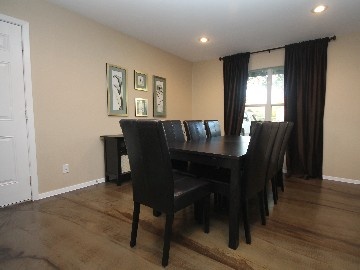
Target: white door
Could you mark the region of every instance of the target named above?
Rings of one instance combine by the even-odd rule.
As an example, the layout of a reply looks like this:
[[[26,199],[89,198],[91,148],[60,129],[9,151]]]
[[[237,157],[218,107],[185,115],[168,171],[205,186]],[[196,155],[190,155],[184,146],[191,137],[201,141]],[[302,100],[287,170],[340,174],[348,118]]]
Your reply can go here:
[[[26,121],[26,112],[23,63],[21,26],[16,25],[0,21],[0,207],[19,202],[31,199],[30,170],[28,140]]]

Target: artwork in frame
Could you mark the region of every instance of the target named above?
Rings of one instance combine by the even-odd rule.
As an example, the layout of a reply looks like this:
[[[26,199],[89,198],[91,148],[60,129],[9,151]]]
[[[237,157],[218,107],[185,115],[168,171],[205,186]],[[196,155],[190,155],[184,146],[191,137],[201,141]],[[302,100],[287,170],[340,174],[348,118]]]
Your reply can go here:
[[[107,99],[108,111],[108,115],[117,116],[127,116],[127,109],[128,111],[127,104],[127,83],[126,70],[118,66],[107,63],[106,66],[107,89],[108,95]]]
[[[144,117],[148,116],[148,99],[139,98],[135,98],[135,116],[140,117]]]
[[[154,117],[165,117],[166,115],[166,79],[158,76],[154,76],[153,79],[153,87],[154,91],[153,95],[154,111]]]
[[[147,91],[147,83],[148,85],[147,78],[147,74],[140,72],[135,70],[134,73],[134,87],[136,90]]]

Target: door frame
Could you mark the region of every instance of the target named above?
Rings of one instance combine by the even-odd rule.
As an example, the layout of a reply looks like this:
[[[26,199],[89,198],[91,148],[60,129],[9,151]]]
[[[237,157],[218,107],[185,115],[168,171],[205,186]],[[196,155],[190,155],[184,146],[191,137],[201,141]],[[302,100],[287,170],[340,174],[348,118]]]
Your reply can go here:
[[[29,157],[29,165],[31,192],[31,198],[33,201],[39,199],[38,185],[37,162],[36,153],[35,130],[34,122],[33,103],[32,88],[31,71],[30,48],[29,27],[29,23],[0,13],[0,21],[10,23],[21,27],[21,33],[23,53],[24,83],[25,101],[26,105],[27,119],[26,123],[27,135],[27,141]]]

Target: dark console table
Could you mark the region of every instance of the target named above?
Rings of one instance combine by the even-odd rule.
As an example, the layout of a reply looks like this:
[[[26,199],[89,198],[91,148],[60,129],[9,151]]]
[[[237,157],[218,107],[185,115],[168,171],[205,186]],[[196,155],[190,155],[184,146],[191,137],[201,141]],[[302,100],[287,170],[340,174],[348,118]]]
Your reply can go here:
[[[127,155],[127,152],[125,143],[124,138],[122,134],[118,135],[104,135],[99,137],[104,140],[104,147],[105,169],[105,180],[107,181],[116,180],[117,184],[121,185],[122,182],[130,179],[130,171],[123,173],[121,161],[121,156]]]

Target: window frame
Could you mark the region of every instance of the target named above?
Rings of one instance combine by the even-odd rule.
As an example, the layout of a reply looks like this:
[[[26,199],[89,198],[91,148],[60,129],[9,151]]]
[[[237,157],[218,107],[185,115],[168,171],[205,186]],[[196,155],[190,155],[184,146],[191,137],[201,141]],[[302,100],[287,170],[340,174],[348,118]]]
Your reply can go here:
[[[282,103],[272,103],[271,97],[272,85],[272,75],[277,74],[284,74],[284,66],[278,66],[276,67],[271,67],[253,70],[250,70],[248,76],[249,78],[263,75],[264,76],[268,75],[267,76],[266,95],[267,95],[266,104],[246,104],[245,102],[245,112],[247,107],[264,107],[265,109],[265,121],[272,121],[272,108],[275,107],[280,106],[284,107],[284,99]]]

